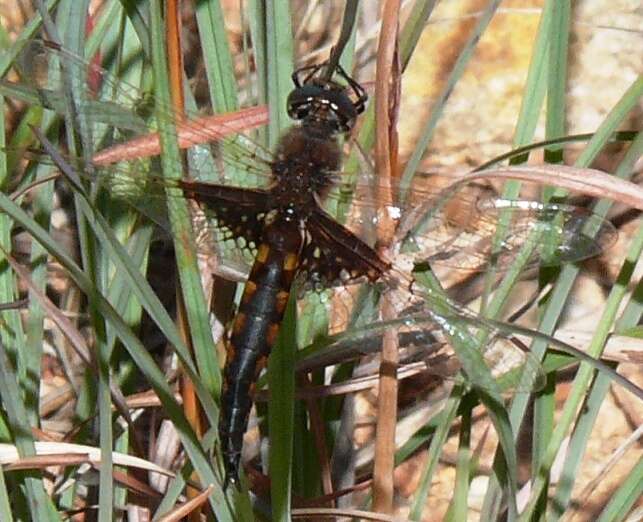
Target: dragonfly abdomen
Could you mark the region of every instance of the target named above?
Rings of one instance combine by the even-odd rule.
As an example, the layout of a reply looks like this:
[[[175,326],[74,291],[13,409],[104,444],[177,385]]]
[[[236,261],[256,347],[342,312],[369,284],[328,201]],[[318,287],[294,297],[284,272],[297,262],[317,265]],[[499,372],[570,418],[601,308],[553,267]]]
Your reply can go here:
[[[226,476],[225,483],[238,483],[238,473],[244,433],[247,427],[255,383],[262,369],[266,367],[268,356],[277,339],[280,325],[288,300],[291,286],[297,272],[303,240],[298,221],[280,216],[264,229],[264,242],[260,245],[241,300],[226,347],[227,354],[222,393],[222,413],[219,430]]]

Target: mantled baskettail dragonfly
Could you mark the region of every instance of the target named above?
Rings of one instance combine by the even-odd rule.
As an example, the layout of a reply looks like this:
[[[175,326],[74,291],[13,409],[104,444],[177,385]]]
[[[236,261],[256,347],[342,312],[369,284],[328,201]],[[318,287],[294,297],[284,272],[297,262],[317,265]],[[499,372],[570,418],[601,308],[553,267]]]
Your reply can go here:
[[[209,170],[217,175],[216,181],[168,180],[145,173],[151,167],[148,160],[130,160],[104,166],[109,160],[95,159],[90,166],[75,157],[69,161],[109,188],[111,195],[132,201],[138,209],[152,198],[167,198],[165,188],[179,188],[182,197],[195,202],[210,221],[197,220],[204,233],[212,232],[223,274],[229,266],[251,265],[238,311],[226,341],[227,362],[224,371],[220,433],[227,482],[237,482],[243,437],[247,427],[255,383],[276,340],[284,311],[293,286],[304,291],[346,287],[363,282],[384,289],[405,318],[404,329],[416,327],[410,342],[416,346],[433,337],[433,329],[449,329],[449,315],[464,314],[475,327],[490,331],[483,321],[451,302],[441,304],[449,310],[445,316],[432,309],[436,298],[413,287],[413,279],[397,259],[385,259],[359,235],[368,233],[382,211],[401,219],[403,234],[396,239],[400,257],[412,262],[427,261],[470,270],[483,270],[491,253],[499,270],[510,264],[535,233],[555,235],[556,241],[544,262],[555,264],[597,255],[614,237],[610,224],[572,207],[523,201],[509,201],[491,196],[469,199],[452,190],[444,192],[418,185],[407,198],[412,204],[383,207],[366,195],[378,181],[374,174],[361,175],[351,203],[357,214],[350,229],[334,219],[328,208],[345,197],[337,188],[340,184],[342,150],[338,140],[351,131],[368,98],[363,88],[339,66],[324,77],[324,64],[301,68],[293,74],[294,88],[288,99],[288,114],[297,122],[282,136],[273,155],[240,134],[221,123],[220,142],[214,151],[203,145],[193,147],[187,160],[193,173]],[[135,100],[136,92],[101,71],[102,89],[121,103]],[[55,87],[17,89],[4,82],[1,88],[28,95],[53,107],[61,100]],[[125,110],[96,124],[101,128],[141,128]],[[35,44],[38,55],[58,58],[67,53],[49,45]],[[194,126],[194,143],[213,139],[213,132]],[[447,207],[455,202],[470,213],[466,218],[450,216]],[[581,232],[591,222],[602,231],[596,239]],[[498,222],[502,221],[507,238],[499,242],[493,242]],[[101,117],[98,101],[91,99],[92,114]],[[533,256],[525,265],[544,261]]]

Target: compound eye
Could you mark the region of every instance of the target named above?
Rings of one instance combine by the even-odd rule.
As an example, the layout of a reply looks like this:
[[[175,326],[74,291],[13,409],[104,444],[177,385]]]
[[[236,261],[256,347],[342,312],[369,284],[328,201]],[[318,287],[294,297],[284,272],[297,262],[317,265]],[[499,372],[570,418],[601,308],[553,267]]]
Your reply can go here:
[[[323,95],[323,90],[315,85],[307,84],[293,90],[289,95],[287,101],[287,110],[290,117],[296,120],[300,120],[305,118],[310,114],[315,102],[318,97]]]
[[[296,103],[288,103],[287,110],[289,117],[295,120],[302,120],[306,118],[310,114],[311,110],[311,105],[308,103],[294,104]]]
[[[344,132],[350,131],[354,124],[358,114],[356,107],[344,91],[333,91],[327,93],[327,102],[331,107],[337,121],[338,130]]]

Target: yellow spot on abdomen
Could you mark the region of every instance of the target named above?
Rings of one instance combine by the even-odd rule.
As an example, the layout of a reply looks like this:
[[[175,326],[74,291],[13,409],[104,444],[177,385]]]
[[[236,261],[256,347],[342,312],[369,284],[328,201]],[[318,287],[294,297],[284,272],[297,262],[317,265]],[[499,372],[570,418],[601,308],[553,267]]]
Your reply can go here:
[[[244,329],[246,324],[246,315],[242,312],[238,312],[234,320],[233,325],[232,334],[237,335],[241,333]]]
[[[283,266],[286,271],[293,271],[297,269],[298,261],[298,255],[294,253],[291,253],[287,254],[284,260]]]
[[[266,263],[267,260],[270,252],[270,248],[269,246],[265,244],[261,244],[258,249],[256,257],[256,261],[260,262],[261,263]]]
[[[266,342],[269,347],[273,347],[276,343],[278,336],[280,327],[280,323],[272,323],[269,327],[267,333]]]
[[[256,292],[257,288],[257,284],[251,280],[248,280],[246,283],[243,294],[242,298],[242,302],[246,303],[250,301],[254,296]]]

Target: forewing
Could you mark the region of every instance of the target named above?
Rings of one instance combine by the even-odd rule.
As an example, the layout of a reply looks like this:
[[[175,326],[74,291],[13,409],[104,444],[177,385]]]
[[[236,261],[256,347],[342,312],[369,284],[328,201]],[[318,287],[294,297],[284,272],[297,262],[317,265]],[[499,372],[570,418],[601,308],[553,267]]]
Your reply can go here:
[[[503,272],[517,262],[525,269],[537,266],[554,266],[577,261],[602,254],[614,241],[617,233],[611,223],[585,209],[568,205],[489,197],[477,201],[473,204],[458,205],[459,211],[453,214],[445,205],[420,208],[402,223],[398,233],[400,251],[410,256],[417,262],[427,262],[469,271],[485,271],[492,267]]]
[[[428,181],[406,192],[404,204],[379,204],[375,196],[388,187],[379,187],[378,177],[361,175],[360,185],[352,187],[351,218],[362,227],[372,228],[384,219],[398,221],[398,228],[391,248],[397,248],[402,255],[395,259],[396,263],[407,260],[413,263],[428,263],[469,271],[482,272],[491,269],[504,271],[513,265],[519,256],[523,256],[524,268],[540,265],[548,266],[577,261],[602,254],[615,241],[617,234],[610,222],[584,208],[566,204],[541,202],[521,199],[511,200],[499,197],[490,190],[473,183],[433,189]],[[345,196],[347,190],[339,190],[330,195],[324,203],[332,208]]]
[[[51,109],[61,114],[66,114],[65,87],[61,80],[60,63],[66,63],[69,69],[77,71],[86,88],[77,90],[74,100],[77,110],[91,124],[94,152],[101,151],[90,168],[99,176],[109,176],[116,171],[133,176],[147,175],[147,161],[137,161],[136,158],[158,155],[160,150],[158,135],[139,135],[154,132],[156,119],[160,118],[173,123],[177,133],[177,140],[182,148],[191,147],[189,169],[193,177],[245,187],[264,187],[271,182],[270,165],[271,154],[249,137],[239,133],[267,122],[267,111],[260,108],[250,108],[236,113],[206,117],[198,111],[186,111],[186,117],[178,119],[172,107],[162,105],[152,96],[105,70],[49,42],[36,40],[26,45],[17,61],[23,64],[20,71],[23,83],[0,81],[0,91],[7,96]],[[120,74],[135,81],[135,65],[128,63]],[[80,159],[66,158],[69,162],[85,170],[90,170],[89,166],[80,165]],[[46,161],[46,154],[39,158],[35,154],[37,161]],[[177,172],[183,171],[183,165],[177,164]],[[155,141],[156,148],[150,146],[150,141]]]

